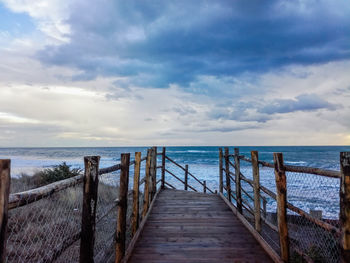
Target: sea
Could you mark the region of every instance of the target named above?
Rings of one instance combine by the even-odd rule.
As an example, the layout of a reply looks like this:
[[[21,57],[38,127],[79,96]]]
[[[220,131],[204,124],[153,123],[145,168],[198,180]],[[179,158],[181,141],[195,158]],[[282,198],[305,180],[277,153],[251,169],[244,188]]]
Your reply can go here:
[[[121,153],[131,153],[131,161],[135,152],[141,152],[142,156],[146,156],[148,147],[62,147],[60,148],[0,148],[0,159],[11,159],[11,177],[19,177],[23,174],[32,175],[36,172],[65,162],[73,168],[83,168],[83,156],[101,156],[100,168],[111,166],[120,162]],[[305,210],[322,210],[324,217],[337,218],[339,211],[339,179],[335,179],[312,175],[289,173],[287,177],[288,200]],[[256,150],[259,154],[259,160],[273,163],[273,152],[282,152],[285,164],[314,167],[332,170],[340,170],[339,152],[350,151],[350,146],[228,146],[232,154],[235,147],[239,148],[240,154],[250,157],[251,151]],[[176,147],[166,147],[166,155],[183,166],[188,165],[190,173],[197,177],[201,181],[205,180],[209,189],[218,190],[219,184],[219,150],[220,146],[180,146]],[[273,169],[268,168],[260,168],[260,183],[275,192],[275,182]],[[246,177],[251,178],[251,163],[241,161],[241,171]],[[166,167],[183,180],[184,172],[168,161]],[[178,188],[184,187],[181,183],[168,174],[166,180]],[[275,210],[276,203],[267,196],[267,210]],[[197,183],[194,179],[190,177],[189,181],[199,192],[203,187]],[[243,184],[248,193],[252,193],[250,186]],[[159,155],[157,165],[161,164],[161,159]],[[162,147],[158,147],[158,152],[162,151]],[[133,174],[131,170],[131,179]]]

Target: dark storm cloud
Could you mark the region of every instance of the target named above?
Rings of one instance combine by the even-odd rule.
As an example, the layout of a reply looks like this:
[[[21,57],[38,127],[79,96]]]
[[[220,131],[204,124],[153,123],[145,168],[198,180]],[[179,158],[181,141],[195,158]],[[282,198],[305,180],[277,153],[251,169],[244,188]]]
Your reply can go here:
[[[281,113],[288,113],[298,111],[313,111],[321,109],[333,110],[337,110],[337,105],[328,102],[315,94],[303,94],[298,96],[294,99],[286,99],[276,100],[265,106],[259,110],[259,112],[268,114]]]
[[[69,43],[59,46],[48,46],[37,54],[41,61],[49,65],[64,65],[79,69],[82,73],[74,78],[79,79],[92,79],[98,76],[122,76],[131,77],[126,85],[134,85],[146,87],[167,87],[172,83],[187,87],[199,77],[207,75],[219,78],[238,75],[245,72],[262,73],[289,65],[308,65],[318,63],[325,63],[350,58],[350,15],[350,4],[345,1],[178,1],[106,1],[82,2],[72,7],[69,22],[72,32]]]

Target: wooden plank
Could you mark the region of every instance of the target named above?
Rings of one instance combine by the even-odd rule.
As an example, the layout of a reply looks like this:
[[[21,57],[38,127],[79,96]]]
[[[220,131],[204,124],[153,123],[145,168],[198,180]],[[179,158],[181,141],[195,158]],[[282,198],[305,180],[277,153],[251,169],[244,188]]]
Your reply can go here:
[[[259,233],[261,230],[261,221],[260,202],[260,179],[259,172],[258,155],[258,151],[251,151],[252,165],[252,170],[254,185],[254,212],[255,224],[255,228]]]
[[[116,239],[116,248],[115,263],[120,263],[122,260],[125,254],[126,229],[126,225],[127,203],[128,191],[129,171],[130,153],[121,154],[121,170],[120,179],[119,196],[117,224]]]
[[[223,193],[223,155],[222,148],[219,148],[219,192],[222,193]]]
[[[239,152],[239,148],[234,148],[235,156],[234,158],[235,162],[235,170],[236,192],[237,204],[237,208],[240,213],[242,213],[242,204],[241,185],[241,181],[240,174],[241,176],[240,169],[240,165]]]
[[[341,178],[340,199],[340,213],[341,235],[341,258],[342,262],[350,262],[350,152],[341,152],[340,155]]]
[[[135,163],[134,172],[133,191],[133,203],[132,222],[132,234],[133,236],[136,232],[138,228],[139,224],[139,192],[140,174],[141,154],[141,152],[135,152]]]
[[[283,162],[283,157],[282,153],[274,153],[273,155],[274,159],[275,171],[276,189],[277,193],[277,217],[279,234],[280,242],[281,253],[281,257],[283,261],[288,262],[289,260],[289,239],[288,235],[287,216],[287,190],[285,170]]]
[[[130,242],[130,243],[123,259],[123,263],[125,263],[129,261],[133,251],[135,247],[136,242],[138,241],[146,223],[152,211],[154,204],[157,199],[158,194],[164,189],[160,188],[156,193],[156,194],[150,205],[149,209],[147,213],[143,219],[138,230],[137,231]]]
[[[82,263],[86,262],[89,263],[94,263],[94,254],[93,256],[95,238],[96,210],[98,194],[98,176],[100,156],[89,156],[84,158],[84,164],[85,170],[84,174],[83,195],[82,221],[81,228],[81,232],[80,253],[79,262]]]
[[[226,181],[226,188],[228,199],[231,203],[231,190],[230,175],[229,158],[229,148],[227,147],[225,147],[225,157],[224,155],[225,161],[225,165]]]
[[[153,206],[152,211],[146,223],[139,240],[136,242],[134,250],[131,257],[130,262],[202,262],[203,257],[206,262],[223,262],[254,261],[258,258],[260,262],[271,262],[268,256],[255,240],[233,215],[231,211],[217,195],[211,195],[195,193],[186,191],[170,190],[166,189],[161,192]]]
[[[11,164],[11,160],[7,159],[4,159],[0,160],[0,262],[6,262],[6,251],[7,235],[8,235],[7,231],[8,213],[8,205],[10,189],[11,175],[10,177]]]
[[[270,256],[273,261],[277,263],[281,263],[283,262],[279,255],[273,250],[273,249],[250,224],[245,218],[244,216],[240,214],[236,208],[226,199],[226,197],[221,194],[219,194],[219,195],[230,208],[244,226],[254,237],[265,251]]]

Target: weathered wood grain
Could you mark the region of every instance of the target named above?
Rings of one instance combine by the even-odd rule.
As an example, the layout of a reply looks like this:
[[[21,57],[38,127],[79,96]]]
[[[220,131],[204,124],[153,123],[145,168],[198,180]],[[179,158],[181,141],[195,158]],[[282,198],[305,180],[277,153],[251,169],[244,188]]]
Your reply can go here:
[[[283,261],[288,262],[289,260],[289,242],[287,222],[287,192],[286,177],[285,170],[283,162],[283,157],[282,153],[274,153],[273,156],[274,158],[276,187],[277,195],[276,194],[277,204],[277,216],[279,235],[280,239],[281,257]]]
[[[259,171],[258,156],[258,152],[256,151],[251,151],[252,165],[252,171],[254,184],[253,189],[254,187],[254,212],[255,224],[255,228],[259,233],[261,230],[261,221],[260,202],[260,180]]]
[[[7,231],[8,211],[8,204],[10,189],[10,185],[11,179],[10,174],[11,164],[11,160],[6,159],[4,160],[0,160],[0,262],[5,262],[6,260],[6,251]]]
[[[236,192],[237,204],[237,208],[240,213],[242,213],[242,199],[241,188],[242,190],[241,183],[241,178],[240,165],[239,152],[239,148],[234,148],[235,156],[234,154],[235,166],[235,170]]]
[[[162,150],[162,165],[161,172],[162,170],[161,179],[161,188],[164,189],[165,187],[165,168],[166,152],[166,147],[163,147]]]
[[[230,173],[229,156],[229,148],[227,147],[225,147],[225,153],[224,157],[225,161],[225,165],[226,181],[226,189],[229,201],[231,202],[231,188],[230,177]]]
[[[132,222],[132,234],[133,236],[136,232],[138,228],[139,224],[139,192],[140,174],[141,154],[141,152],[135,152],[135,163],[134,172],[133,191],[133,203]]]
[[[127,202],[128,192],[129,170],[130,154],[126,153],[127,154],[121,154],[121,167],[120,182],[119,197],[119,201],[118,206],[119,206],[117,218],[116,248],[115,263],[120,263],[125,255],[126,227]]]
[[[233,214],[229,207],[216,195],[175,190],[165,189],[159,193],[159,194],[138,241],[137,241],[129,262],[272,262],[266,253],[254,238]]]
[[[223,155],[222,148],[219,148],[219,192],[222,193],[223,193]]]
[[[80,252],[79,263],[94,263],[94,254],[93,256],[94,248],[95,237],[96,217],[96,211],[98,192],[98,176],[100,156],[90,156],[88,157],[84,157],[84,162],[85,170],[84,174],[83,195],[82,221],[81,228],[81,233]]]
[[[150,201],[150,174],[151,156],[151,149],[148,149],[147,154],[146,164],[145,173],[145,178],[144,193],[144,197],[143,208],[142,217],[144,218],[147,213],[149,207]]]
[[[350,152],[341,152],[340,155],[341,178],[340,199],[340,211],[341,233],[341,256],[343,262],[350,262]]]

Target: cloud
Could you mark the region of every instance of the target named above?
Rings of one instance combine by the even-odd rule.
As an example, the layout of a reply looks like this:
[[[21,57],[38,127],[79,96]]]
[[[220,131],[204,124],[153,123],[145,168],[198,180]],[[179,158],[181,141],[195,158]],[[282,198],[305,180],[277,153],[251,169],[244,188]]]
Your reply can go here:
[[[2,0],[6,7],[13,11],[17,13],[26,13],[30,15],[36,21],[38,29],[44,33],[51,38],[51,44],[55,44],[64,43],[69,41],[70,25],[64,22],[68,18],[70,1],[50,0],[50,2],[43,0]]]
[[[294,99],[285,99],[275,100],[271,102],[267,105],[258,110],[259,112],[268,114],[283,113],[288,113],[298,111],[315,111],[321,109],[336,110],[338,106],[334,104],[328,102],[315,94],[303,94],[298,96]]]
[[[346,1],[318,1],[316,5],[313,1],[243,1],[170,1],[148,1],[111,1],[93,2],[79,1],[71,5],[66,23],[70,26],[69,42],[58,46],[48,45],[36,55],[46,65],[67,66],[81,70],[78,79],[93,79],[99,76],[123,76],[128,77],[127,85],[145,87],[167,87],[171,84],[177,84],[192,90],[197,87],[189,86],[201,76],[215,76],[219,79],[232,76],[237,76],[246,72],[262,73],[290,65],[306,65],[341,60],[350,58],[350,28],[343,25],[350,25],[350,4]],[[212,87],[201,87],[205,90]]]

